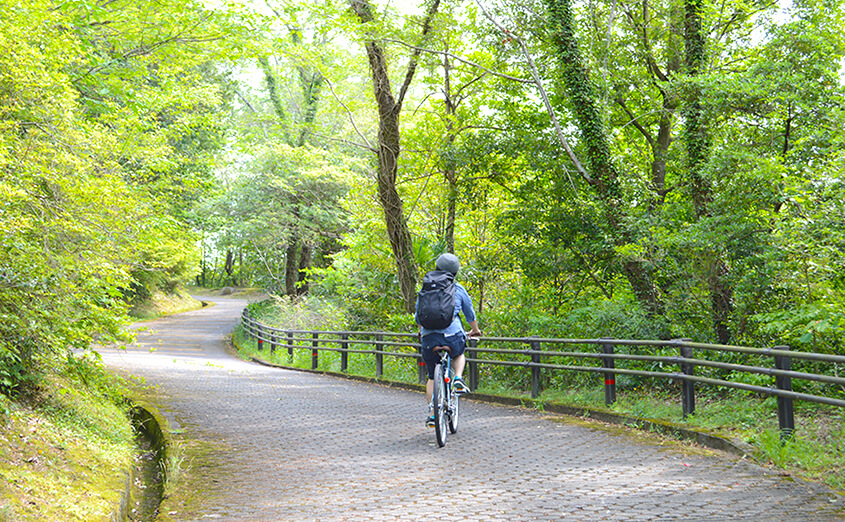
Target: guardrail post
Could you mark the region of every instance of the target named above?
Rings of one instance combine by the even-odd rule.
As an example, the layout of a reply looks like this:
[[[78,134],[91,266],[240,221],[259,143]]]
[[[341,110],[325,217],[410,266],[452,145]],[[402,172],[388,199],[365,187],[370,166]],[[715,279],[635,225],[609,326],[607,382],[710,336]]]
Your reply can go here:
[[[347,372],[348,366],[348,340],[349,336],[346,332],[341,335],[342,342],[341,343],[341,372]]]
[[[293,338],[294,334],[293,331],[288,331],[288,351],[289,361],[293,362],[292,361],[293,357]]]
[[[312,336],[313,341],[312,342],[312,356],[311,369],[315,371],[318,367],[319,360],[318,359],[319,333],[313,333]]]
[[[472,360],[470,360],[467,367],[468,373],[468,385],[471,390],[476,390],[478,387],[479,374],[478,373],[478,363]],[[473,338],[468,339],[467,359],[475,359],[477,355],[476,348],[479,340]]]
[[[422,358],[421,349],[421,337],[418,333],[417,338],[417,344],[418,342],[417,351],[418,377],[419,384],[425,384],[427,380],[427,367],[425,362]]]
[[[259,323],[257,326],[257,351],[262,351],[263,347],[263,329],[261,324]]]
[[[531,376],[532,398],[538,398],[541,391],[541,368],[533,365],[541,363],[540,357],[539,353],[531,353]],[[540,349],[540,345],[539,341],[530,341],[531,349],[534,352],[538,352]]]
[[[244,307],[242,314],[241,321],[243,328],[244,335],[248,339],[251,335],[251,327],[249,313],[249,309]]]
[[[695,413],[695,382],[684,379],[682,382],[682,404],[683,418],[686,419],[688,415]],[[682,344],[680,347],[680,356],[685,359],[693,359],[693,348]],[[681,370],[684,375],[694,376],[694,363],[681,362]],[[680,339],[676,341],[682,343],[691,341],[691,339]]]
[[[383,352],[382,354],[383,347],[381,343],[383,342],[383,334],[377,334],[375,344],[376,366],[376,378],[381,378],[383,373]]]
[[[781,440],[785,441],[791,438],[794,431],[794,421],[793,398],[785,397],[777,396],[779,428]],[[787,356],[782,356],[776,355],[774,358],[775,366],[777,370],[791,371],[791,358]],[[792,391],[791,377],[775,375],[775,383],[778,390],[788,391]],[[775,349],[786,351],[790,350],[790,346],[776,346]]]
[[[276,346],[276,341],[277,339],[275,334],[271,336],[270,341],[270,353],[272,356],[275,352]]]
[[[605,403],[608,407],[616,402],[616,387],[615,372],[612,371],[615,367],[615,360],[610,357],[605,357],[602,359],[604,368],[611,371],[604,371],[604,381]],[[601,346],[604,354],[610,355],[614,354],[615,345],[609,342],[603,342]],[[610,341],[613,339],[602,339],[602,341]]]

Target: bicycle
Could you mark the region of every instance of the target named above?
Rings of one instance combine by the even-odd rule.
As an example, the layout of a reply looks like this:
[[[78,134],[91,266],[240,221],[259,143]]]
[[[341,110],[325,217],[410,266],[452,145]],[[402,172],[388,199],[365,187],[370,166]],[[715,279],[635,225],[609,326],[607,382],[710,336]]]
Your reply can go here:
[[[451,366],[451,357],[448,350],[438,350],[440,354],[440,361],[436,364],[434,372],[434,387],[432,397],[432,404],[434,412],[436,439],[439,447],[445,446],[447,435],[447,430],[453,434],[458,431],[459,411],[459,395],[453,387],[454,377],[454,372]]]

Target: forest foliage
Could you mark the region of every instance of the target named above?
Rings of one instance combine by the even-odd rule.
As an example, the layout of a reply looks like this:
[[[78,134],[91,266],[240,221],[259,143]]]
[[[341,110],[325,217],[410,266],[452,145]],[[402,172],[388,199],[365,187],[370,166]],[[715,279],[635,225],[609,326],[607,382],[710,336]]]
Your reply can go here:
[[[326,300],[348,328],[413,328],[408,302],[422,273],[446,250],[462,258],[461,282],[470,290],[486,334],[574,337],[674,338],[841,353],[845,329],[845,184],[842,3],[838,0],[796,0],[788,7],[759,1],[651,0],[641,2],[590,0],[430,0],[413,5],[363,0],[305,2],[274,0],[243,5],[189,2],[102,2],[27,0],[6,4],[0,26],[0,238],[0,388],[7,394],[21,385],[43,357],[120,336],[128,304],[134,297],[180,284],[260,286],[279,296]]]

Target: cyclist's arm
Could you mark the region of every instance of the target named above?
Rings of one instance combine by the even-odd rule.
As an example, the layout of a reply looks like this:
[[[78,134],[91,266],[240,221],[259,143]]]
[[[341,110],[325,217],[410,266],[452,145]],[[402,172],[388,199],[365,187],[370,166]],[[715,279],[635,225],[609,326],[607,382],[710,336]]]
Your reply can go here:
[[[470,327],[469,336],[472,337],[481,337],[481,332],[478,325],[471,298],[463,287],[460,288],[462,292],[461,299],[461,310],[465,319]]]
[[[482,334],[478,326],[478,323],[476,319],[475,321],[473,321],[469,322],[470,330],[468,334],[469,337],[480,337]]]

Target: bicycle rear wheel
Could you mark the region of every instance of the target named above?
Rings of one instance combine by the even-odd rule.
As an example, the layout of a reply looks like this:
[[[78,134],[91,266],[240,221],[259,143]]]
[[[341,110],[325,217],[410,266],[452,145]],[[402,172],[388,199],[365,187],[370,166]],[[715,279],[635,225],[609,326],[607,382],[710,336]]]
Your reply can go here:
[[[434,386],[432,400],[434,410],[436,439],[439,447],[445,446],[447,435],[447,427],[448,407],[446,393],[446,384],[444,378],[443,365],[438,363],[435,367],[434,376]]]

